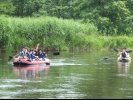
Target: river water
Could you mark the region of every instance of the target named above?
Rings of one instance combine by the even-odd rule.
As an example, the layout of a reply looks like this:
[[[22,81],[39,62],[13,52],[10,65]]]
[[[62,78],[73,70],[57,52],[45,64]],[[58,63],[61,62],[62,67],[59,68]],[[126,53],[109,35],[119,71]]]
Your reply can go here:
[[[45,65],[41,66],[24,66],[26,67],[18,66],[14,66],[12,63],[13,60],[8,61],[9,56],[12,56],[16,54],[6,53],[1,53],[0,56],[0,98],[3,99],[132,99],[133,97],[133,66],[132,62],[124,63],[117,62],[117,53],[113,51],[93,51],[91,52],[60,52],[60,55],[52,55],[52,52],[48,52],[48,57],[51,61],[51,64],[48,66]],[[131,52],[131,57],[133,56]]]

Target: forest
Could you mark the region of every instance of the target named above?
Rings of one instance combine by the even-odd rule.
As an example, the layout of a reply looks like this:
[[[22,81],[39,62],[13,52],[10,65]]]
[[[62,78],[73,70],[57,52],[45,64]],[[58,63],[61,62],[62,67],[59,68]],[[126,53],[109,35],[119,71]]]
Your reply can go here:
[[[133,46],[132,38],[133,30],[133,0],[0,0],[0,50],[6,49],[17,50],[21,48],[22,46],[26,45],[30,47],[34,46],[38,43],[40,43],[42,47],[46,50],[79,50],[106,49],[110,49],[115,47],[120,48],[125,47],[132,48]]]

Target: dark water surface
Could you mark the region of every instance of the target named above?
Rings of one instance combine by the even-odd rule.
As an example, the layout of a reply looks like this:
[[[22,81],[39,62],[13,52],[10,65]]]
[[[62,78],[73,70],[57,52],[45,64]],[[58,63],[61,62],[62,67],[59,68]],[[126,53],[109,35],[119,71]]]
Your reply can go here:
[[[52,55],[52,53],[48,53],[48,57],[51,61],[51,62],[50,66],[28,66],[24,67],[18,66],[13,66],[12,64],[12,60],[8,62],[9,55],[12,56],[16,54],[14,54],[4,53],[0,54],[0,99],[11,99],[15,98],[22,99],[73,99],[126,99],[132,99],[133,97],[133,66],[132,62],[126,63],[121,63],[116,61],[117,57],[116,55],[117,53],[113,51],[97,51],[99,52],[93,51],[95,52],[61,52],[61,54],[56,56]],[[132,53],[130,54],[133,59],[133,55]]]

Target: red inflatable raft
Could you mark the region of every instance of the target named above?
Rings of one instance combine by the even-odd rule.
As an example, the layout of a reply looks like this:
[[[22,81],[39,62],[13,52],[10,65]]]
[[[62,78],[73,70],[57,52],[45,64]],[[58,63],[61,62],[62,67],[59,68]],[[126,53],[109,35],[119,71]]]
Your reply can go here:
[[[38,65],[43,64],[50,65],[50,60],[47,58],[45,58],[45,61],[40,60],[36,60],[30,61],[32,60],[23,59],[15,58],[13,62],[14,65]]]

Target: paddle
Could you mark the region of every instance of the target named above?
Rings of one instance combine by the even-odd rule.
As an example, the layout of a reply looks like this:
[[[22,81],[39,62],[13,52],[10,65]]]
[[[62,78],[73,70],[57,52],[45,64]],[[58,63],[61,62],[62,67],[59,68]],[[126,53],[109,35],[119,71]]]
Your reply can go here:
[[[9,56],[8,61],[9,61],[15,57],[19,55],[20,54],[16,54],[16,55],[12,57],[13,56]]]
[[[128,50],[125,52],[130,53],[132,52],[132,50]],[[115,52],[119,52],[115,47],[114,50]]]
[[[115,47],[114,50],[115,52],[119,52],[118,51]]]
[[[132,50],[128,50],[125,52],[130,53],[132,52]]]

